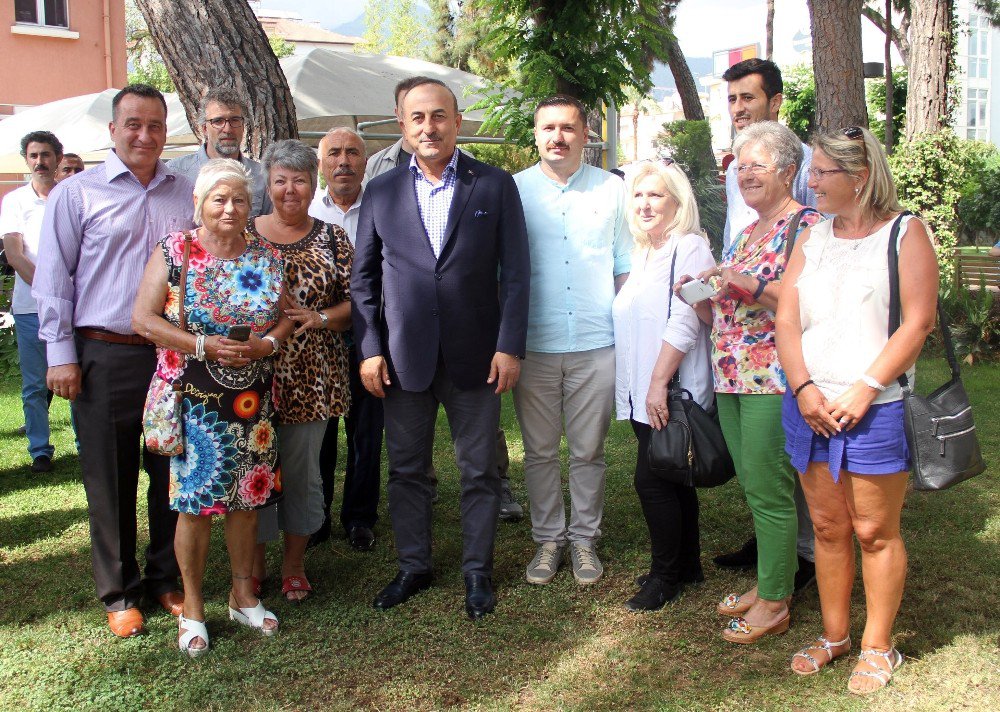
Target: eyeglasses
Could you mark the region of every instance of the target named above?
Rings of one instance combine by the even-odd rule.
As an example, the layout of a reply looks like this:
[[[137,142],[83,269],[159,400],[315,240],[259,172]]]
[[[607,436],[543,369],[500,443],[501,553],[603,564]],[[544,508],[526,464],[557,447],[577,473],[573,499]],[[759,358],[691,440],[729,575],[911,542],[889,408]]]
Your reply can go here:
[[[828,175],[849,172],[845,169],[840,168],[832,169],[819,169],[810,167],[807,172],[810,177],[816,180],[821,180]]]
[[[241,116],[235,116],[233,117],[218,117],[210,119],[206,119],[206,123],[217,129],[221,129],[227,125],[226,124],[235,129],[243,128],[245,124],[245,118]]]
[[[771,168],[775,165],[774,163],[768,164],[752,163],[750,164],[738,165],[735,171],[739,174],[749,173],[752,174],[757,175],[769,172]]]

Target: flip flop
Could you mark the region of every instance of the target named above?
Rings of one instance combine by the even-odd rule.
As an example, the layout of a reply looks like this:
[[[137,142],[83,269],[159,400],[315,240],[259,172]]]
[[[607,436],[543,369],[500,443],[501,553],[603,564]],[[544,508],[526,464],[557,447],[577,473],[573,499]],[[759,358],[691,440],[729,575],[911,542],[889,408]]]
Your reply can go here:
[[[309,595],[302,598],[288,598],[287,593],[294,591],[301,591],[310,594],[314,591],[305,576],[291,576],[283,578],[282,584],[282,595],[289,601],[295,603],[300,603],[308,599]]]

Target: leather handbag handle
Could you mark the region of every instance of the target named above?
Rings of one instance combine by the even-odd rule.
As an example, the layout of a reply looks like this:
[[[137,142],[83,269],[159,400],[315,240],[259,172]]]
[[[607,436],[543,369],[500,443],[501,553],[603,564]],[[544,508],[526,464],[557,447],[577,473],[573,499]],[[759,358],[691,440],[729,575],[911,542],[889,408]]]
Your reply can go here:
[[[186,331],[187,322],[186,315],[186,287],[189,264],[190,253],[193,236],[192,231],[184,231],[184,246],[180,282],[179,309],[179,324],[181,329]]]

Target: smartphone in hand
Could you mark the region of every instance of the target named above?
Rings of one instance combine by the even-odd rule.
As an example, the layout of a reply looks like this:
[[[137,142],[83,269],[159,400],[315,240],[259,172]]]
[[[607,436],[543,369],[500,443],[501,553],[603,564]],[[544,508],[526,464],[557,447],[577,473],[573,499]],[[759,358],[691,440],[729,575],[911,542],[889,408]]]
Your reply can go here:
[[[228,339],[235,341],[245,342],[249,340],[251,331],[251,327],[248,325],[235,325],[229,329],[227,336]]]
[[[694,279],[682,285],[680,289],[680,295],[689,306],[709,298],[716,294],[716,290],[711,286],[700,279]]]

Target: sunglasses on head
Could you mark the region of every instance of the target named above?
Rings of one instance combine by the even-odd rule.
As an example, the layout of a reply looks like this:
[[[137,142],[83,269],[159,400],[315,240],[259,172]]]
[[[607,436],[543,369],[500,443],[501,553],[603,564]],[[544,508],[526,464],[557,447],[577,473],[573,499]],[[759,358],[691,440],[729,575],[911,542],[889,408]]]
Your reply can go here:
[[[841,129],[842,135],[851,140],[864,140],[864,134],[862,129],[857,126],[851,126]]]

